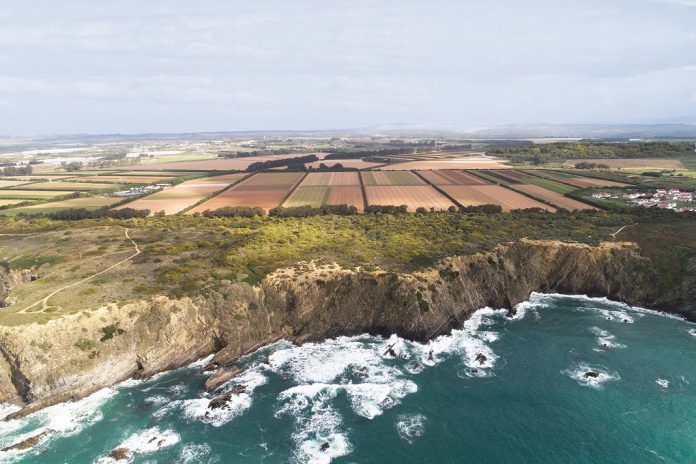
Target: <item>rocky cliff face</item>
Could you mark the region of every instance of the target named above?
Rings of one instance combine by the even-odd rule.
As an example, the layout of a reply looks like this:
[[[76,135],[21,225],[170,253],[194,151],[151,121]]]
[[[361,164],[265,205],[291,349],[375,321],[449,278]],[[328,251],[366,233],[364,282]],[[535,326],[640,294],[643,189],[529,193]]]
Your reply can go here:
[[[432,268],[410,274],[381,271],[348,270],[333,266],[317,266],[312,263],[271,273],[257,288],[239,283],[227,283],[204,297],[176,300],[161,297],[122,306],[110,305],[99,310],[69,315],[46,324],[0,328],[0,401],[14,401],[29,405],[17,414],[24,414],[53,403],[79,397],[133,376],[148,376],[161,371],[178,367],[211,353],[217,353],[206,369],[215,370],[207,386],[213,388],[234,374],[232,363],[242,354],[280,338],[287,338],[299,342],[360,333],[398,334],[412,339],[425,340],[460,326],[472,312],[484,306],[511,308],[535,291],[604,296],[634,304],[665,310],[694,310],[677,302],[678,295],[659,295],[654,287],[652,263],[641,255],[635,245],[607,243],[597,247],[556,242],[523,240],[499,246],[491,252],[445,259]]]

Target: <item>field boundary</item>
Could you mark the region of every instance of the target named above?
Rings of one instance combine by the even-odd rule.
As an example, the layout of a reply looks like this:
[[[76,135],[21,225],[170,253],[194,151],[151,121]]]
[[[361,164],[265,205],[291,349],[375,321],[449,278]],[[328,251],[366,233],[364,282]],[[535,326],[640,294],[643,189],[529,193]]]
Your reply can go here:
[[[417,176],[424,180],[430,186],[450,200],[455,205],[459,208],[464,207],[457,200],[438,186],[430,181],[417,171],[411,171]]]
[[[295,183],[289,190],[287,194],[282,198],[278,205],[278,206],[282,206],[290,197],[295,191],[302,182],[307,177],[308,173],[304,171],[304,173]]]

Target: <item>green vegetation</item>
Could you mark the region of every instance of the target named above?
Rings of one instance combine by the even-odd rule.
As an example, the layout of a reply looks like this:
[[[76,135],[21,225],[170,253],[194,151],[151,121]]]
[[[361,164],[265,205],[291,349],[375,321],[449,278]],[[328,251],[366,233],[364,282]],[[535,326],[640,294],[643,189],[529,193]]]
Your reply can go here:
[[[618,143],[584,142],[558,142],[560,143],[541,144],[525,146],[515,146],[495,147],[488,150],[489,154],[510,159],[514,163],[530,163],[535,164],[563,162],[570,159],[615,158],[694,158],[694,147],[692,143],[648,142]]]
[[[564,194],[577,190],[577,188],[569,185],[553,181],[549,179],[535,178],[525,178],[525,183],[536,185],[557,193]]]

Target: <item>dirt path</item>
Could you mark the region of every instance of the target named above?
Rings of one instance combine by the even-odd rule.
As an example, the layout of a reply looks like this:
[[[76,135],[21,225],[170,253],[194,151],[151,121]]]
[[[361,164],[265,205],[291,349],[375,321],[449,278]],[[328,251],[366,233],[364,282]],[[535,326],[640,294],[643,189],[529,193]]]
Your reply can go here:
[[[625,225],[621,227],[615,232],[610,234],[615,240],[616,238],[616,236],[624,229],[628,227],[630,227],[638,225],[636,222],[635,224]]]
[[[112,265],[105,269],[78,281],[60,288],[54,291],[41,300],[37,301],[34,303],[18,312],[19,313],[25,313],[30,309],[39,304],[41,304],[44,311],[49,308],[48,301],[49,299],[60,292],[90,280],[109,271],[114,268],[130,260],[142,253],[137,244],[129,235],[129,229],[125,227],[125,237],[133,244],[135,252],[126,258]]]

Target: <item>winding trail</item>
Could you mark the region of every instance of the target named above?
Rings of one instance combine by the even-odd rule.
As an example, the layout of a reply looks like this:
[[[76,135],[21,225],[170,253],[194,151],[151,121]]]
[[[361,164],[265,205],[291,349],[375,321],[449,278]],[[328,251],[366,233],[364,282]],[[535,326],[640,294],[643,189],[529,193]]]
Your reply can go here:
[[[639,225],[636,223],[633,224],[625,225],[621,227],[615,232],[610,234],[615,240],[616,238],[616,236],[623,230],[628,227]]]
[[[125,227],[125,237],[133,244],[135,252],[126,258],[112,265],[105,269],[73,283],[60,288],[54,291],[41,300],[37,301],[29,306],[17,312],[20,313],[25,313],[30,309],[39,304],[41,304],[44,311],[49,308],[48,300],[60,292],[90,280],[109,271],[114,268],[130,260],[142,253],[137,244],[129,235],[129,229]]]

